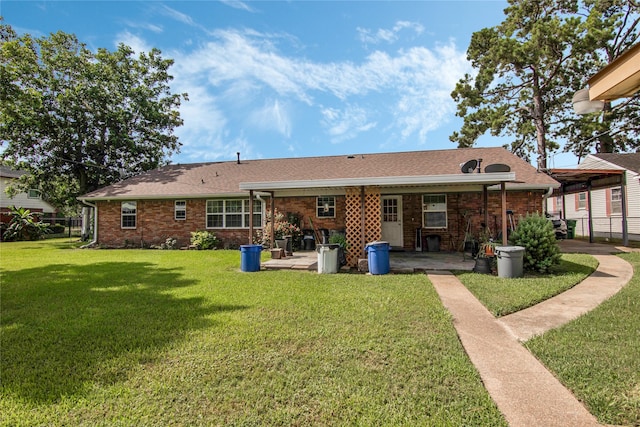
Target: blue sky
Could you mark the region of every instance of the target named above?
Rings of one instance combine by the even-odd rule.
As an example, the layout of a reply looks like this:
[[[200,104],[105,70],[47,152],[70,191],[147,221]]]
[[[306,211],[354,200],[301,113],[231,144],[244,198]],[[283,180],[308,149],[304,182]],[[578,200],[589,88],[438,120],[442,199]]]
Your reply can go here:
[[[448,136],[462,125],[455,115],[455,105],[449,94],[463,74],[474,72],[466,59],[466,50],[473,32],[499,24],[504,18],[505,1],[176,1],[0,1],[0,15],[18,32],[41,36],[60,30],[74,34],[91,49],[103,47],[113,50],[121,42],[138,51],[149,51],[153,46],[161,50],[164,57],[174,59],[172,88],[174,92],[188,92],[190,100],[180,107],[184,125],[176,131],[182,144],[181,152],[171,158],[174,164],[235,159],[237,151],[245,159],[315,156],[456,148]],[[550,160],[549,167],[575,167],[575,159]],[[484,136],[477,145],[496,146],[508,141]]]

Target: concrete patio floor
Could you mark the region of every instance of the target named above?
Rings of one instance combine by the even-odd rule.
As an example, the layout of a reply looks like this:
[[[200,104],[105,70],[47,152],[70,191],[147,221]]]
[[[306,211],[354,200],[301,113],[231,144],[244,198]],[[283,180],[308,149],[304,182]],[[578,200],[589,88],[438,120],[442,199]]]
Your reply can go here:
[[[406,274],[435,271],[472,271],[476,261],[468,255],[464,256],[461,252],[425,252],[391,251],[389,255],[390,261],[390,273]],[[261,268],[266,270],[287,269],[317,271],[317,253],[313,251],[296,251],[293,255],[280,259],[271,259],[262,263]],[[561,252],[566,253],[576,253],[607,254],[632,251],[634,249],[608,244],[590,243],[583,240],[566,239],[558,241]]]
[[[391,251],[389,254],[390,272],[398,274],[402,273],[407,274],[429,271],[445,270],[449,271],[454,270],[464,270],[471,271],[475,265],[475,261],[467,254],[464,258],[462,253],[452,252],[401,252]],[[279,259],[271,259],[261,264],[262,268],[267,270],[284,269],[289,269],[317,271],[317,253],[314,251],[298,251],[287,257]]]

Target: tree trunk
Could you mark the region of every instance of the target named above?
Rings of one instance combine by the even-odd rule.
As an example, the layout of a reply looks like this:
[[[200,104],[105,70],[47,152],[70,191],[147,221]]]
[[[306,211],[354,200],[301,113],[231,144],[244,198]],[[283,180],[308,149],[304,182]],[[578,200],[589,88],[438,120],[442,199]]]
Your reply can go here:
[[[533,104],[534,102],[533,111],[533,118],[536,130],[537,150],[537,167],[539,171],[547,168],[546,147],[546,127],[544,121],[544,103],[540,91],[537,73],[534,71],[533,81],[534,85]]]

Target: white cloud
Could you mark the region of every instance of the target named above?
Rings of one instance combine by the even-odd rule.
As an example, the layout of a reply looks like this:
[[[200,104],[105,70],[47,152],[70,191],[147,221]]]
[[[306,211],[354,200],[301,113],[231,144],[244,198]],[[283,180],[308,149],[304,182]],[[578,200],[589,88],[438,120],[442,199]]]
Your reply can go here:
[[[115,45],[122,43],[132,48],[136,55],[138,55],[142,52],[147,52],[151,51],[152,47],[146,43],[147,42],[140,37],[135,35],[128,31],[125,31],[120,33],[116,36]]]
[[[220,2],[230,7],[250,12],[254,12],[255,10],[245,2],[244,1],[234,0],[220,0]]]
[[[290,115],[286,108],[277,100],[269,102],[266,102],[262,108],[253,112],[250,116],[249,121],[260,130],[272,130],[277,132],[287,138],[290,138],[292,128]]]
[[[153,24],[144,22],[135,22],[127,20],[125,23],[128,27],[132,28],[136,28],[146,30],[148,30],[158,34],[163,32],[163,27],[158,25]]]
[[[186,155],[210,159],[239,151],[232,146],[243,145],[242,152],[252,153],[250,135],[266,131],[276,132],[288,139],[292,138],[294,126],[293,112],[304,107],[306,115],[315,114],[317,125],[325,129],[333,144],[353,139],[374,128],[379,129],[378,141],[392,141],[396,146],[408,141],[426,143],[429,132],[442,126],[455,110],[455,104],[449,95],[465,72],[472,72],[464,52],[457,49],[453,41],[433,48],[415,47],[390,53],[375,50],[361,61],[321,62],[284,54],[278,47],[282,40],[290,41],[286,35],[261,33],[254,31],[216,30],[208,42],[184,51],[169,52],[167,56],[176,60],[170,71],[175,77],[172,87],[176,92],[188,92],[190,101],[184,103],[181,113],[186,125],[179,131]],[[126,32],[122,37],[139,46],[145,46],[144,41]],[[400,22],[394,30],[410,27],[417,31],[417,27]]]
[[[420,23],[405,21],[399,21],[390,29],[385,29],[381,28],[374,30],[358,27],[357,30],[360,41],[366,45],[371,44],[377,44],[385,42],[389,44],[393,43],[399,39],[399,33],[405,29],[413,30],[416,35],[420,35],[424,32],[424,28]]]
[[[367,131],[375,127],[376,123],[369,120],[367,111],[362,108],[354,106],[348,106],[343,110],[332,108],[323,108],[321,111],[323,118],[321,122],[326,129],[331,138],[331,143],[338,143],[355,138],[359,134]]]

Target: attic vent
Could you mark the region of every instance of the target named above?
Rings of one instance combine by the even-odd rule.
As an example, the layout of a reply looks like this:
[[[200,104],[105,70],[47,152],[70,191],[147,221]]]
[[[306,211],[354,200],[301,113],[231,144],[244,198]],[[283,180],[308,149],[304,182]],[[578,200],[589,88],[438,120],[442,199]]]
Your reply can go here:
[[[354,155],[350,155],[346,157],[349,159],[353,159],[356,157]]]

